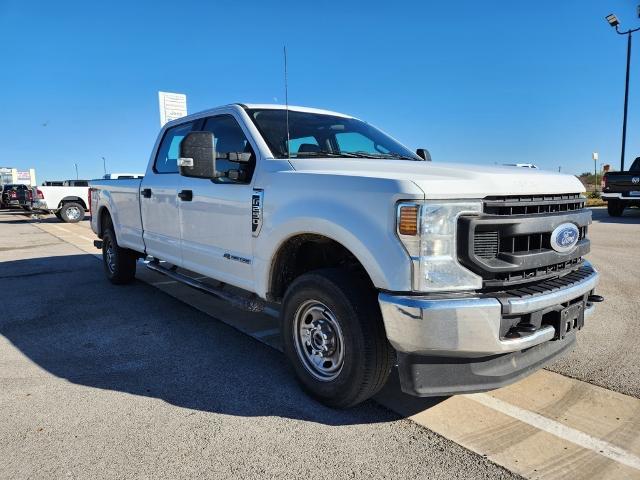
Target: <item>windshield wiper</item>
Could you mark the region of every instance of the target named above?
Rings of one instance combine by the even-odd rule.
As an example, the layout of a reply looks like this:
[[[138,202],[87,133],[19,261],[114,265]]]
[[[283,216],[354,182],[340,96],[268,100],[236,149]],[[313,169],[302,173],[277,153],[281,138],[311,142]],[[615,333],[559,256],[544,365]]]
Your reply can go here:
[[[294,158],[303,158],[307,156],[312,157],[345,157],[358,158],[361,156],[348,152],[340,152],[318,151],[311,151],[309,152],[300,152],[296,154]]]
[[[357,151],[359,152],[348,152],[358,156],[358,158],[386,159],[391,159],[389,158],[407,160],[418,161],[416,158],[404,155],[399,154],[394,152],[384,153],[378,153],[380,154],[363,152]]]

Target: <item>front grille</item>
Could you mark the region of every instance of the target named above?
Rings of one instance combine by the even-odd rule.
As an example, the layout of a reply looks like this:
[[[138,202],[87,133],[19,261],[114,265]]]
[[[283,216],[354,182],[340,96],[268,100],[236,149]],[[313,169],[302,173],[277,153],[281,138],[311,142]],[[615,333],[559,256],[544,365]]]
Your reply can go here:
[[[581,256],[567,261],[530,269],[501,273],[496,274],[494,278],[487,282],[487,286],[506,286],[521,283],[532,280],[537,280],[552,277],[581,265],[584,261]]]
[[[476,256],[487,259],[494,258],[497,256],[499,249],[499,233],[496,231],[489,231],[487,232],[476,232],[474,238],[474,252]]]
[[[550,240],[552,232],[548,232],[520,235],[504,236],[501,238],[498,231],[479,231],[474,234],[474,252],[478,257],[486,259],[496,258],[499,253],[508,253],[539,252],[552,250]],[[579,240],[586,238],[587,230],[587,226],[583,226],[579,228]]]
[[[576,193],[555,195],[488,197],[484,200],[484,210],[481,216],[461,216],[459,222],[458,256],[463,265],[482,276],[485,288],[496,288],[537,281],[561,275],[578,268],[583,264],[583,257],[590,249],[587,231],[591,219],[590,212],[585,209],[585,198]],[[561,223],[573,223],[578,226],[579,236],[576,248],[569,253],[559,253],[551,247],[551,233]]]
[[[569,212],[584,209],[586,199],[580,194],[576,193],[574,194],[542,195],[536,196],[518,196],[486,197],[484,203],[484,213],[491,215],[509,216],[514,215],[535,215],[560,212]]]
[[[500,292],[494,297],[499,298],[524,298],[533,297],[550,293],[557,290],[569,287],[586,279],[594,274],[594,269],[586,263],[579,268],[559,278],[541,281],[532,286],[524,286],[514,287]]]

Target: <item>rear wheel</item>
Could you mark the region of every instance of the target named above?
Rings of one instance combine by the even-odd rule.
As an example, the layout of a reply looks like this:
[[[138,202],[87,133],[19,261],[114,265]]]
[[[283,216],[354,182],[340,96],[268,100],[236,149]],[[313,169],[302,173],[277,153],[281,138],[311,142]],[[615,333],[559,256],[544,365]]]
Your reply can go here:
[[[625,207],[623,202],[619,201],[609,200],[607,203],[607,209],[609,216],[615,217],[619,217],[623,214]]]
[[[366,281],[350,271],[341,269],[323,269],[304,274],[294,281],[285,294],[282,311],[282,330],[284,350],[294,369],[297,377],[305,391],[326,405],[339,408],[351,407],[371,397],[383,387],[393,364],[394,353],[386,337],[375,291]]]
[[[103,234],[103,244],[102,248],[103,254],[103,264],[106,276],[114,284],[124,284],[131,283],[135,278],[137,255],[134,251],[118,246],[115,234],[112,228],[107,228]]]
[[[64,204],[59,211],[60,217],[64,222],[69,223],[76,223],[82,220],[84,217],[85,212],[83,207],[81,204],[74,202],[70,202]]]

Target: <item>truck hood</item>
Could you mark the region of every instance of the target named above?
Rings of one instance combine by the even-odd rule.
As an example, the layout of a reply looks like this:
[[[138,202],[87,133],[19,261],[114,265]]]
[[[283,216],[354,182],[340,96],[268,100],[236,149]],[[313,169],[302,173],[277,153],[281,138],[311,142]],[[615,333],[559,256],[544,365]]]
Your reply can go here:
[[[315,158],[311,159],[290,159],[291,164],[296,172],[326,175],[340,175],[369,178],[411,181],[424,191],[425,198],[440,199],[480,198],[496,195],[517,195],[573,193],[584,192],[585,188],[575,176],[528,168],[483,166],[478,164],[423,162],[418,161],[339,158]]]

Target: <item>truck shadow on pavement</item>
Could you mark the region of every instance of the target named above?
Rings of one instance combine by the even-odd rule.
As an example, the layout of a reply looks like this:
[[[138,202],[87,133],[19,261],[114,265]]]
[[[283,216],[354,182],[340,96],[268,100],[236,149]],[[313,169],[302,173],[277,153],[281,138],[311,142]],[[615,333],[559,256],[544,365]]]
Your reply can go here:
[[[592,216],[593,222],[604,223],[627,224],[640,224],[640,208],[627,208],[621,217],[612,217],[608,215],[606,208],[592,208]]]
[[[25,222],[50,223],[64,225],[65,222],[50,214],[40,214],[36,212],[28,212],[15,210],[15,211],[2,210],[3,215],[9,215],[13,218],[10,220],[3,220],[2,224],[24,224]],[[90,222],[91,217],[87,214],[79,223],[81,224]]]
[[[277,416],[331,425],[366,424],[398,420],[397,415],[371,401],[347,411],[332,410],[314,401],[300,390],[282,354],[275,350],[140,281],[128,286],[113,286],[104,277],[100,263],[92,255],[73,255],[1,262],[0,267],[0,290],[12,293],[3,297],[3,313],[0,317],[0,333],[33,362],[52,374],[78,385],[158,398],[180,407],[237,416]],[[409,409],[420,411],[443,399],[411,399]],[[384,395],[395,395],[398,389],[392,383]]]

